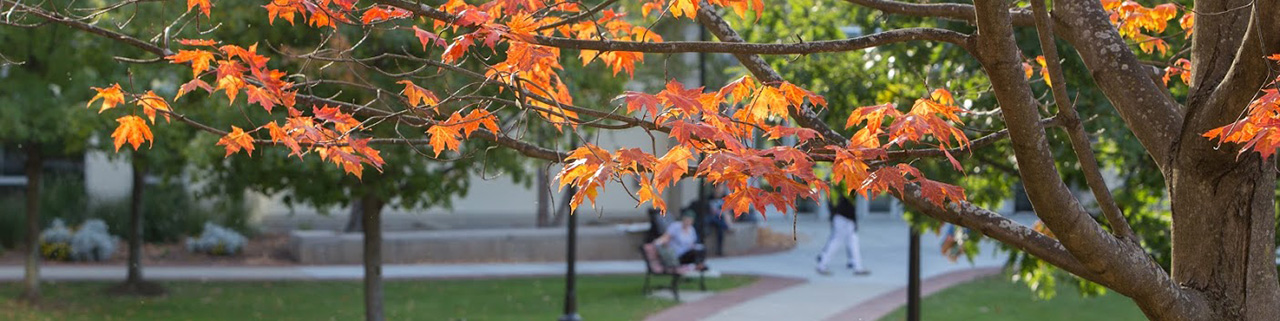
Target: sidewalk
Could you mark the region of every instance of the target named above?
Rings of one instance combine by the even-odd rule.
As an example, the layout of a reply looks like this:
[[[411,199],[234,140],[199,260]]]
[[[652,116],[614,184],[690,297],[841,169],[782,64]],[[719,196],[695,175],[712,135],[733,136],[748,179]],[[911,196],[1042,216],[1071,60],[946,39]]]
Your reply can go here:
[[[844,267],[844,254],[838,254],[831,265],[832,275],[824,276],[815,272],[815,259],[825,241],[829,227],[828,220],[811,215],[801,215],[795,223],[798,244],[795,249],[786,252],[757,256],[708,259],[712,268],[726,274],[746,274],[778,277],[796,281],[779,283],[763,295],[756,294],[735,303],[721,301],[719,305],[727,307],[700,319],[712,321],[793,320],[812,320],[843,319],[861,304],[904,287],[906,283],[908,248],[907,225],[897,216],[879,215],[861,218],[859,232],[864,263],[873,273],[868,276],[855,276]],[[146,267],[147,279],[160,280],[359,280],[364,269],[358,265],[333,266],[251,267]],[[388,265],[384,267],[384,276],[389,279],[420,278],[477,278],[523,276],[551,276],[564,274],[564,263],[514,263],[510,264],[450,264]],[[993,244],[981,244],[982,251],[971,266],[968,262],[951,263],[939,254],[940,241],[936,235],[921,235],[922,277],[927,278],[952,272],[1002,266],[1004,257],[993,255]],[[42,277],[48,280],[122,280],[125,276],[124,266],[104,267],[100,266],[82,267],[59,266],[42,268]],[[584,274],[609,274],[644,273],[643,266],[636,261],[578,262],[578,272]],[[789,216],[771,215],[765,224],[778,233],[791,233],[793,221]],[[0,266],[0,281],[20,280],[24,274],[21,266]],[[1014,217],[1018,220],[1033,219],[1029,217]]]

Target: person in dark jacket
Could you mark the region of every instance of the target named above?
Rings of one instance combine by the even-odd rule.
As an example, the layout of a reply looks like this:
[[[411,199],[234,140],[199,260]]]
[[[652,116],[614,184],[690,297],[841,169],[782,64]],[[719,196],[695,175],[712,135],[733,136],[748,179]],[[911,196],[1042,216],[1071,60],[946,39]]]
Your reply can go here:
[[[859,242],[857,235],[857,208],[854,201],[844,194],[837,194],[834,200],[829,201],[827,206],[830,211],[831,229],[830,236],[818,258],[817,271],[821,274],[829,274],[830,272],[826,266],[839,247],[839,242],[844,242],[846,246],[849,260],[847,266],[854,271],[854,275],[867,275],[871,272],[863,267],[861,256]]]

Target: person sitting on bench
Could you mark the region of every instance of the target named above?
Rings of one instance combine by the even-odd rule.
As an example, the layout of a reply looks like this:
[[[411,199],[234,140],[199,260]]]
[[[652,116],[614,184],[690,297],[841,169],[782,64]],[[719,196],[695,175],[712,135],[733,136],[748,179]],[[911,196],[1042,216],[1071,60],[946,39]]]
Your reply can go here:
[[[696,264],[698,272],[707,270],[704,259],[705,253],[701,245],[696,243],[698,239],[694,227],[694,215],[687,213],[682,216],[680,222],[673,222],[668,225],[664,234],[653,242],[658,247],[667,249],[673,256],[678,257],[678,264]]]

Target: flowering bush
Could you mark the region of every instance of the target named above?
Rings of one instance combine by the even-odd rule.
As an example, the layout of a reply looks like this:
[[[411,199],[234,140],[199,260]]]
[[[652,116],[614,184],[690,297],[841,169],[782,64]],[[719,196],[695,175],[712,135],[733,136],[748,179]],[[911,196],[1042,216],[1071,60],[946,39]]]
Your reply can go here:
[[[188,238],[186,243],[188,251],[199,253],[205,253],[213,255],[231,255],[240,253],[247,241],[244,236],[230,229],[215,224],[207,221],[204,226],[204,230],[198,238]]]

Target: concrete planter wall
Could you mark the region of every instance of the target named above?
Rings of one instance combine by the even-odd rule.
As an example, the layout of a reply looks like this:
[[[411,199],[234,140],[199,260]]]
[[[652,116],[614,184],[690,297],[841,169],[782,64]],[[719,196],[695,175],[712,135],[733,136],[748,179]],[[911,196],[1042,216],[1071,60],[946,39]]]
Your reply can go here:
[[[384,232],[383,253],[385,263],[455,263],[478,262],[552,262],[565,260],[565,228],[550,229],[500,229]],[[331,231],[292,231],[289,247],[294,259],[304,264],[358,264],[362,262],[362,233],[338,233]],[[643,242],[644,232],[624,232],[612,227],[579,227],[577,258],[581,260],[627,260],[640,258],[636,248]],[[725,234],[725,255],[738,255],[746,253],[756,246],[757,226],[753,224],[735,224],[735,233]]]

